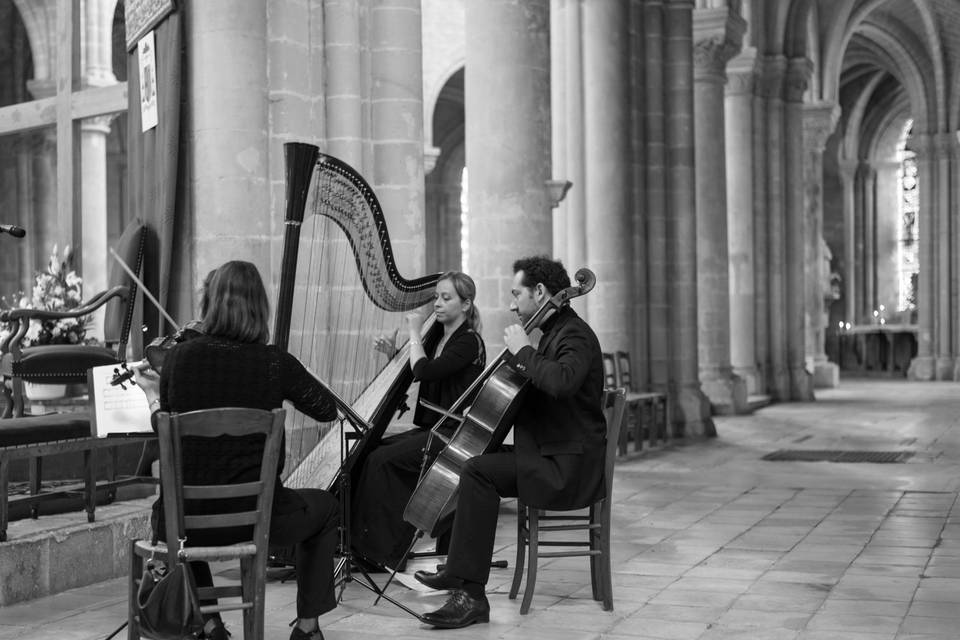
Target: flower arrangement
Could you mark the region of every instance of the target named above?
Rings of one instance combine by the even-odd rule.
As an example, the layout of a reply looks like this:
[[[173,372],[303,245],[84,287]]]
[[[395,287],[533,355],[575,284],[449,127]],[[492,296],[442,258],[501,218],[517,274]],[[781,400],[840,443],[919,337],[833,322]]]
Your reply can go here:
[[[21,292],[16,295],[17,303],[11,305],[4,296],[2,300],[3,306],[8,309],[22,308],[57,311],[69,311],[82,306],[82,280],[73,269],[72,251],[68,244],[60,255],[58,248],[55,244],[45,269],[36,274],[30,297]],[[77,318],[66,318],[45,320],[31,319],[29,328],[24,337],[24,346],[60,344],[83,344],[90,318],[86,316]],[[0,332],[0,343],[2,343],[11,329],[5,326]]]

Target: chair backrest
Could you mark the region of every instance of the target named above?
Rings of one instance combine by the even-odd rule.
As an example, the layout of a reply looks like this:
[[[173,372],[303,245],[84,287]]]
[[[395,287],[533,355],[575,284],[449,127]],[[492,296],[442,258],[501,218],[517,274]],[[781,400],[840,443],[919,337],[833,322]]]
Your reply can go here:
[[[619,439],[625,417],[626,397],[626,390],[622,387],[615,389],[609,389],[604,392],[603,406],[607,427],[607,435],[604,472],[605,489],[605,495],[608,499],[612,493],[614,463],[618,450]]]
[[[129,292],[123,303],[109,302],[104,317],[104,335],[106,343],[117,344],[119,357],[124,358],[130,329],[132,323],[138,285],[115,260],[110,259],[108,290],[120,285],[126,286]],[[129,223],[117,242],[116,253],[132,271],[139,276],[142,269],[146,240],[146,227],[138,218]]]
[[[614,354],[609,352],[603,352],[602,354],[604,371],[604,385],[605,389],[614,389],[618,386],[617,381],[617,374]]]
[[[635,391],[632,380],[630,357],[629,353],[625,351],[616,351],[615,355],[616,387],[622,387],[629,391]]]
[[[178,552],[180,539],[184,538],[184,532],[229,527],[252,526],[251,543],[265,549],[267,544],[272,503],[284,425],[284,409],[276,409],[272,411],[242,408],[219,408],[180,413],[159,413],[158,438],[160,449],[160,472],[167,543],[171,555]],[[234,484],[204,485],[184,485],[181,442],[184,437],[215,438],[221,436],[243,437],[262,434],[265,439],[259,477],[257,481]],[[187,500],[222,501],[237,509],[203,515],[185,515],[184,504]],[[248,498],[238,502],[245,506],[237,507],[237,498]]]

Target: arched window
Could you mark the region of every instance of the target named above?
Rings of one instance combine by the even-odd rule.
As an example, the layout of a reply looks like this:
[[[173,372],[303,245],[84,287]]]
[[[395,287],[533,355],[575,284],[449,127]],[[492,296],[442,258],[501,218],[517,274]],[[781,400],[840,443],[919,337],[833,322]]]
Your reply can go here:
[[[919,270],[919,194],[918,171],[915,154],[906,148],[911,123],[906,128],[906,134],[903,138],[899,151],[901,165],[899,174],[900,210],[900,224],[898,230],[899,257],[898,262],[899,288],[898,311],[914,311],[917,307],[917,281]]]

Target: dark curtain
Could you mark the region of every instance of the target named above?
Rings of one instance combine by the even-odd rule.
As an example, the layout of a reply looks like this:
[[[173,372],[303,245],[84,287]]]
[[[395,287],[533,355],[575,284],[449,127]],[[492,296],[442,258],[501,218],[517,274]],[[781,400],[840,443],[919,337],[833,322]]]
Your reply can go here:
[[[128,53],[128,129],[129,199],[130,211],[144,221],[148,229],[143,274],[144,284],[174,320],[181,325],[187,318],[182,317],[178,298],[172,285],[182,279],[180,261],[174,262],[175,238],[181,237],[186,200],[181,193],[183,184],[180,148],[180,125],[183,100],[182,77],[182,8],[173,12],[154,28],[158,105],[158,125],[146,132],[141,131],[139,62],[136,48]],[[135,328],[131,333],[131,343],[138,354],[142,346],[134,341],[167,334],[173,330],[152,303],[143,299],[143,323],[146,328],[143,334]]]

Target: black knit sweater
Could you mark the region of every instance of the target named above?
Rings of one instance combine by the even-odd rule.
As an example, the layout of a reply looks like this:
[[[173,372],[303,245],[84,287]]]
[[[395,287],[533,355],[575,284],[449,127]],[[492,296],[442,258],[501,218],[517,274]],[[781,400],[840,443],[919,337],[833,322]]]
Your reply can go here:
[[[178,344],[167,355],[160,377],[160,406],[162,410],[179,412],[222,407],[242,407],[268,410],[281,407],[283,400],[291,401],[298,410],[319,421],[330,421],[336,417],[336,407],[331,396],[295,357],[271,345],[239,343],[218,337],[202,336]],[[258,477],[264,440],[259,437],[238,438],[225,436],[214,439],[185,439],[182,446],[185,481],[200,484],[233,483],[254,480]],[[274,513],[286,513],[303,507],[303,502],[295,492],[281,486],[278,478],[274,501]],[[160,499],[154,504],[154,525],[162,530]],[[282,473],[286,447],[282,447],[277,475]],[[188,505],[188,511],[202,511],[199,505]]]

